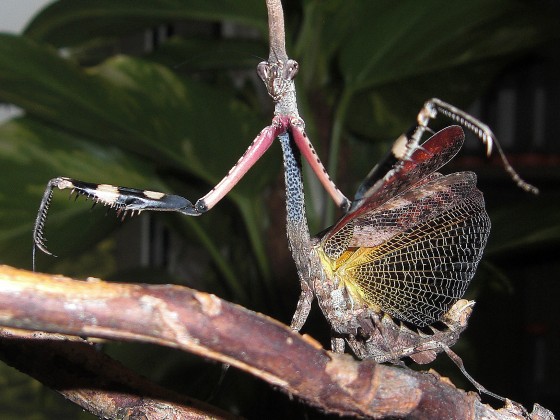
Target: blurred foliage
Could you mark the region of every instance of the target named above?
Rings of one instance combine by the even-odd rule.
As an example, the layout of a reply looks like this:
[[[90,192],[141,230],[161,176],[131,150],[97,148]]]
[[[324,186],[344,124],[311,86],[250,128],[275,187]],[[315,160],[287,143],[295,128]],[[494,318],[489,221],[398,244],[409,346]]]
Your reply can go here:
[[[86,420],[96,418],[88,413],[84,412],[82,408],[69,403],[59,394],[43,386],[37,381],[27,376],[21,374],[14,369],[3,364],[0,364],[0,387],[2,394],[0,412],[3,420],[41,420],[64,419]],[[38,409],[33,410],[34,406]]]
[[[267,25],[264,1],[122,0],[60,0],[40,12],[21,35],[0,34],[0,101],[21,107],[24,114],[0,125],[0,164],[5,175],[0,180],[0,262],[29,268],[31,263],[31,233],[39,202],[48,180],[56,176],[175,193],[195,201],[219,181],[263,127],[271,122],[271,105],[253,71],[260,57],[267,57]],[[296,81],[301,112],[312,140],[345,191],[352,189],[378,159],[391,140],[410,126],[425,99],[438,96],[463,108],[479,96],[505,67],[558,41],[558,13],[547,3],[509,0],[439,1],[306,0],[285,2],[288,54],[300,62],[301,70]],[[198,276],[189,283],[175,273],[165,280],[191,284],[288,322],[295,305],[298,285],[284,238],[284,217],[274,191],[280,184],[280,152],[275,145],[220,205],[199,219],[170,215],[160,217],[198,258],[187,262]],[[39,255],[38,269],[85,276],[96,275],[123,280],[125,273],[116,273],[110,233],[122,225],[101,211],[86,212],[83,204],[70,204],[56,192],[46,230],[50,248],[62,262]],[[129,355],[137,353],[127,344],[114,347],[113,352],[147,375],[196,397],[205,398],[211,393],[196,381],[187,382],[182,378],[204,378],[207,384],[218,381],[220,367],[203,365],[186,355],[168,355],[168,349],[144,348],[137,364]],[[210,401],[251,418],[267,414],[274,401],[283,404],[278,417],[317,413],[294,404],[254,379],[229,371],[216,401]],[[558,241],[558,220],[534,217],[522,236],[493,238],[492,251],[536,245],[545,241]],[[316,230],[323,229],[333,213],[316,179],[307,177],[310,224]],[[158,43],[153,52],[130,53],[152,28],[167,29],[170,24],[182,30]],[[247,28],[226,36],[221,23]],[[136,270],[130,278],[135,281],[155,273]],[[318,331],[329,333],[324,321],[319,322]]]

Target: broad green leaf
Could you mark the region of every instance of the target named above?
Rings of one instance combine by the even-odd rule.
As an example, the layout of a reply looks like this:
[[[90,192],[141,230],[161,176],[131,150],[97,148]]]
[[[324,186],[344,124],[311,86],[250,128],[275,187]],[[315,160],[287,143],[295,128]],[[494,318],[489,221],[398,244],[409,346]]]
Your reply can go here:
[[[199,72],[221,70],[249,69],[253,71],[257,63],[263,60],[268,56],[267,47],[263,41],[234,39],[185,39],[178,37],[174,37],[164,43],[153,53],[145,58],[149,59],[165,65],[179,72]]]
[[[164,67],[146,61],[120,56],[86,71],[74,65],[47,48],[24,38],[2,35],[0,39],[0,100],[15,104],[25,109],[28,115],[82,136],[96,143],[114,145],[132,154],[143,157],[167,170],[182,171],[198,176],[213,185],[223,176],[263,127],[264,123],[242,103],[234,99],[230,92],[219,91],[203,84],[181,79]],[[270,166],[259,165],[254,177],[261,188],[274,172]],[[254,184],[244,192],[255,194],[258,190]]]
[[[324,66],[315,70],[320,74],[306,75],[306,62],[301,60],[302,72],[313,89],[321,89],[324,96],[332,95],[333,107],[340,107],[341,97],[350,96],[347,106],[340,115],[346,128],[360,136],[375,139],[393,138],[411,126],[420,107],[427,98],[438,97],[462,107],[467,106],[485,90],[488,85],[506,65],[537,48],[560,37],[560,33],[554,29],[560,23],[558,15],[544,5],[510,0],[476,0],[471,2],[430,0],[423,2],[408,0],[397,2],[382,0],[375,1],[361,0],[346,2],[332,0],[319,3],[311,1],[306,2],[306,12],[321,15],[306,19],[315,22],[312,31],[304,28],[298,49],[304,57],[320,55],[313,62],[313,68],[317,67],[316,62],[330,61],[340,73],[343,80],[336,80],[336,71],[324,75]],[[305,44],[317,38],[317,49],[305,50]],[[316,52],[319,47],[322,54]]]
[[[185,20],[192,20],[213,22],[225,20],[255,27],[266,35],[267,27],[265,2],[258,0],[230,1],[226,0],[201,1],[197,0],[129,0],[125,1],[105,0],[89,0],[85,2],[77,2],[73,0],[60,0],[50,5],[38,14],[25,30],[27,36],[61,47],[75,46],[98,38],[117,37],[137,33],[154,26]]]
[[[370,141],[393,141],[416,121],[416,117],[425,101],[433,97],[444,98],[447,102],[463,107],[471,103],[484,92],[495,75],[503,68],[505,61],[501,60],[493,60],[461,66],[440,72],[436,72],[407,79],[394,83],[370,89],[366,89],[355,94],[349,105],[347,121],[347,129],[361,138]]]
[[[469,2],[456,1],[446,2],[434,0],[430,2],[417,2],[410,0],[396,3],[390,1],[360,2],[362,12],[355,16],[355,30],[346,36],[344,47],[341,54],[340,68],[351,89],[358,90],[391,83],[429,73],[436,73],[479,61],[525,51],[546,39],[554,33],[552,28],[543,27],[546,21],[546,11],[531,4],[508,0],[477,0]]]

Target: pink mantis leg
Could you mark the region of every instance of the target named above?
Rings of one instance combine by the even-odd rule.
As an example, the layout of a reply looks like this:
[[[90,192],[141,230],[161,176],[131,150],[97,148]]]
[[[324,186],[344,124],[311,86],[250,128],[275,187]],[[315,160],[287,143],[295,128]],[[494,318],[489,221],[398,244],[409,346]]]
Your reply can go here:
[[[319,158],[313,146],[307,136],[303,128],[303,122],[298,118],[291,118],[288,123],[292,133],[295,142],[298,148],[313,170],[325,189],[335,202],[338,207],[343,210],[348,210],[351,204],[347,197],[339,190],[329,176],[325,168]]]
[[[209,192],[203,197],[196,202],[195,207],[199,213],[203,213],[209,210],[217,204],[239,181],[247,172],[261,157],[268,149],[276,137],[287,129],[287,125],[279,118],[274,118],[272,124],[264,128],[254,140],[246,151],[223,179]]]

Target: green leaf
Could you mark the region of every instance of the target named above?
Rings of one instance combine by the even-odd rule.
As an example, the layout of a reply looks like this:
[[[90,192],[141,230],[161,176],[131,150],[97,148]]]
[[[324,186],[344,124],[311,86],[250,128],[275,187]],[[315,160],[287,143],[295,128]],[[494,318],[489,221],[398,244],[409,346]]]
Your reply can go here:
[[[415,122],[420,108],[426,100],[433,97],[443,98],[450,103],[463,107],[470,104],[486,91],[492,79],[503,67],[505,62],[501,60],[494,60],[475,63],[415,77],[401,80],[397,83],[380,86],[375,88],[362,90],[355,94],[349,105],[346,127],[353,134],[369,141],[388,141],[392,142]],[[476,85],[473,80],[477,81]]]
[[[18,105],[26,110],[27,114],[53,125],[77,134],[97,143],[114,145],[134,155],[143,157],[167,170],[183,171],[201,178],[213,185],[220,180],[265,124],[242,103],[234,99],[231,92],[218,90],[203,84],[181,79],[164,67],[147,61],[120,56],[86,71],[63,59],[52,50],[23,38],[0,34],[0,100]],[[254,176],[261,188],[275,171],[270,166],[260,165]],[[242,186],[244,193],[253,194],[259,193],[253,184],[250,188]]]
[[[201,1],[191,0],[131,0],[125,1],[103,0],[90,0],[86,2],[78,2],[71,0],[61,0],[51,4],[35,17],[25,30],[27,36],[61,47],[75,46],[98,38],[117,37],[140,32],[150,27],[185,20],[192,20],[212,22],[225,20],[254,27],[266,34],[267,27],[265,2],[258,0],[230,1],[226,0]]]
[[[460,107],[467,106],[482,93],[501,70],[515,60],[548,42],[557,42],[560,35],[555,29],[560,22],[557,14],[544,5],[510,0],[476,0],[471,2],[430,0],[422,2],[408,0],[397,2],[386,0],[341,2],[330,0],[317,5],[309,1],[305,11],[322,16],[307,19],[316,23],[311,31],[305,28],[298,46],[317,38],[322,57],[313,61],[313,69],[328,56],[343,80],[338,82],[332,71],[328,77],[323,74],[323,67],[317,69],[318,74],[306,75],[306,61],[300,63],[307,80],[324,82],[322,86],[313,85],[314,89],[322,89],[325,94],[333,94],[332,87],[337,88],[332,99],[335,106],[340,106],[341,98],[351,96],[344,113],[336,114],[345,121],[338,121],[353,133],[369,139],[393,139],[412,124],[421,105],[429,98],[439,97]],[[305,48],[299,47],[305,57],[318,53],[314,50],[307,52]]]
[[[528,50],[551,35],[553,30],[542,26],[546,17],[543,11],[532,4],[508,0],[486,0],[442,2],[437,0],[429,2],[418,2],[409,0],[396,3],[389,1],[361,2],[362,9],[360,14],[356,16],[355,29],[352,34],[346,38],[345,47],[341,55],[340,68],[351,89],[355,91],[391,83],[429,73],[437,73],[467,64]]]
[[[254,69],[257,62],[263,60],[268,54],[266,44],[262,41],[238,39],[183,39],[179,37],[174,37],[162,44],[154,53],[150,54],[147,58],[182,72],[201,72],[219,70]]]

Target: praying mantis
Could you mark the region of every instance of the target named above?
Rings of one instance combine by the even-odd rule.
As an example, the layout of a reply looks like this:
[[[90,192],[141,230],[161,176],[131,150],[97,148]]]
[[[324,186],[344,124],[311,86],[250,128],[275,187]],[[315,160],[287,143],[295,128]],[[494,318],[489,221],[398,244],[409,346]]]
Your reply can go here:
[[[67,189],[115,209],[119,214],[161,211],[177,212],[189,216],[200,216],[218,204],[278,138],[282,148],[285,170],[287,221],[287,233],[302,289],[291,324],[293,330],[300,331],[309,314],[315,296],[333,331],[332,350],[342,353],[347,344],[359,358],[372,358],[379,362],[397,362],[405,356],[423,364],[433,360],[438,352],[445,351],[464,370],[450,349],[466,326],[474,303],[461,299],[479,263],[490,229],[490,222],[474,175],[468,171],[443,177],[435,171],[450,161],[462,146],[464,132],[457,126],[449,127],[422,143],[425,134],[430,132],[429,122],[442,114],[474,133],[485,143],[489,155],[495,146],[506,169],[521,188],[534,193],[536,189],[522,180],[509,163],[491,130],[477,119],[437,98],[426,102],[418,115],[416,127],[396,140],[387,158],[370,172],[352,200],[346,197],[330,178],[305,131],[305,123],[298,112],[295,85],[299,64],[285,53],[282,14],[272,0],[268,2],[271,27],[271,50],[268,60],[259,64],[257,71],[275,105],[275,115],[270,125],[264,128],[229,172],[214,188],[194,203],[183,197],[166,193],[93,183],[62,177],[50,180],[41,201],[33,232],[34,248],[49,254],[43,232],[52,195],[56,189]],[[336,205],[345,214],[332,228],[318,237],[311,237],[305,215],[304,195],[299,158],[301,153]],[[442,327],[423,332],[409,327],[399,321],[421,328],[442,322]],[[499,397],[473,382],[480,391]],[[395,249],[415,252],[404,252],[396,256]],[[393,278],[388,272],[400,274]]]

